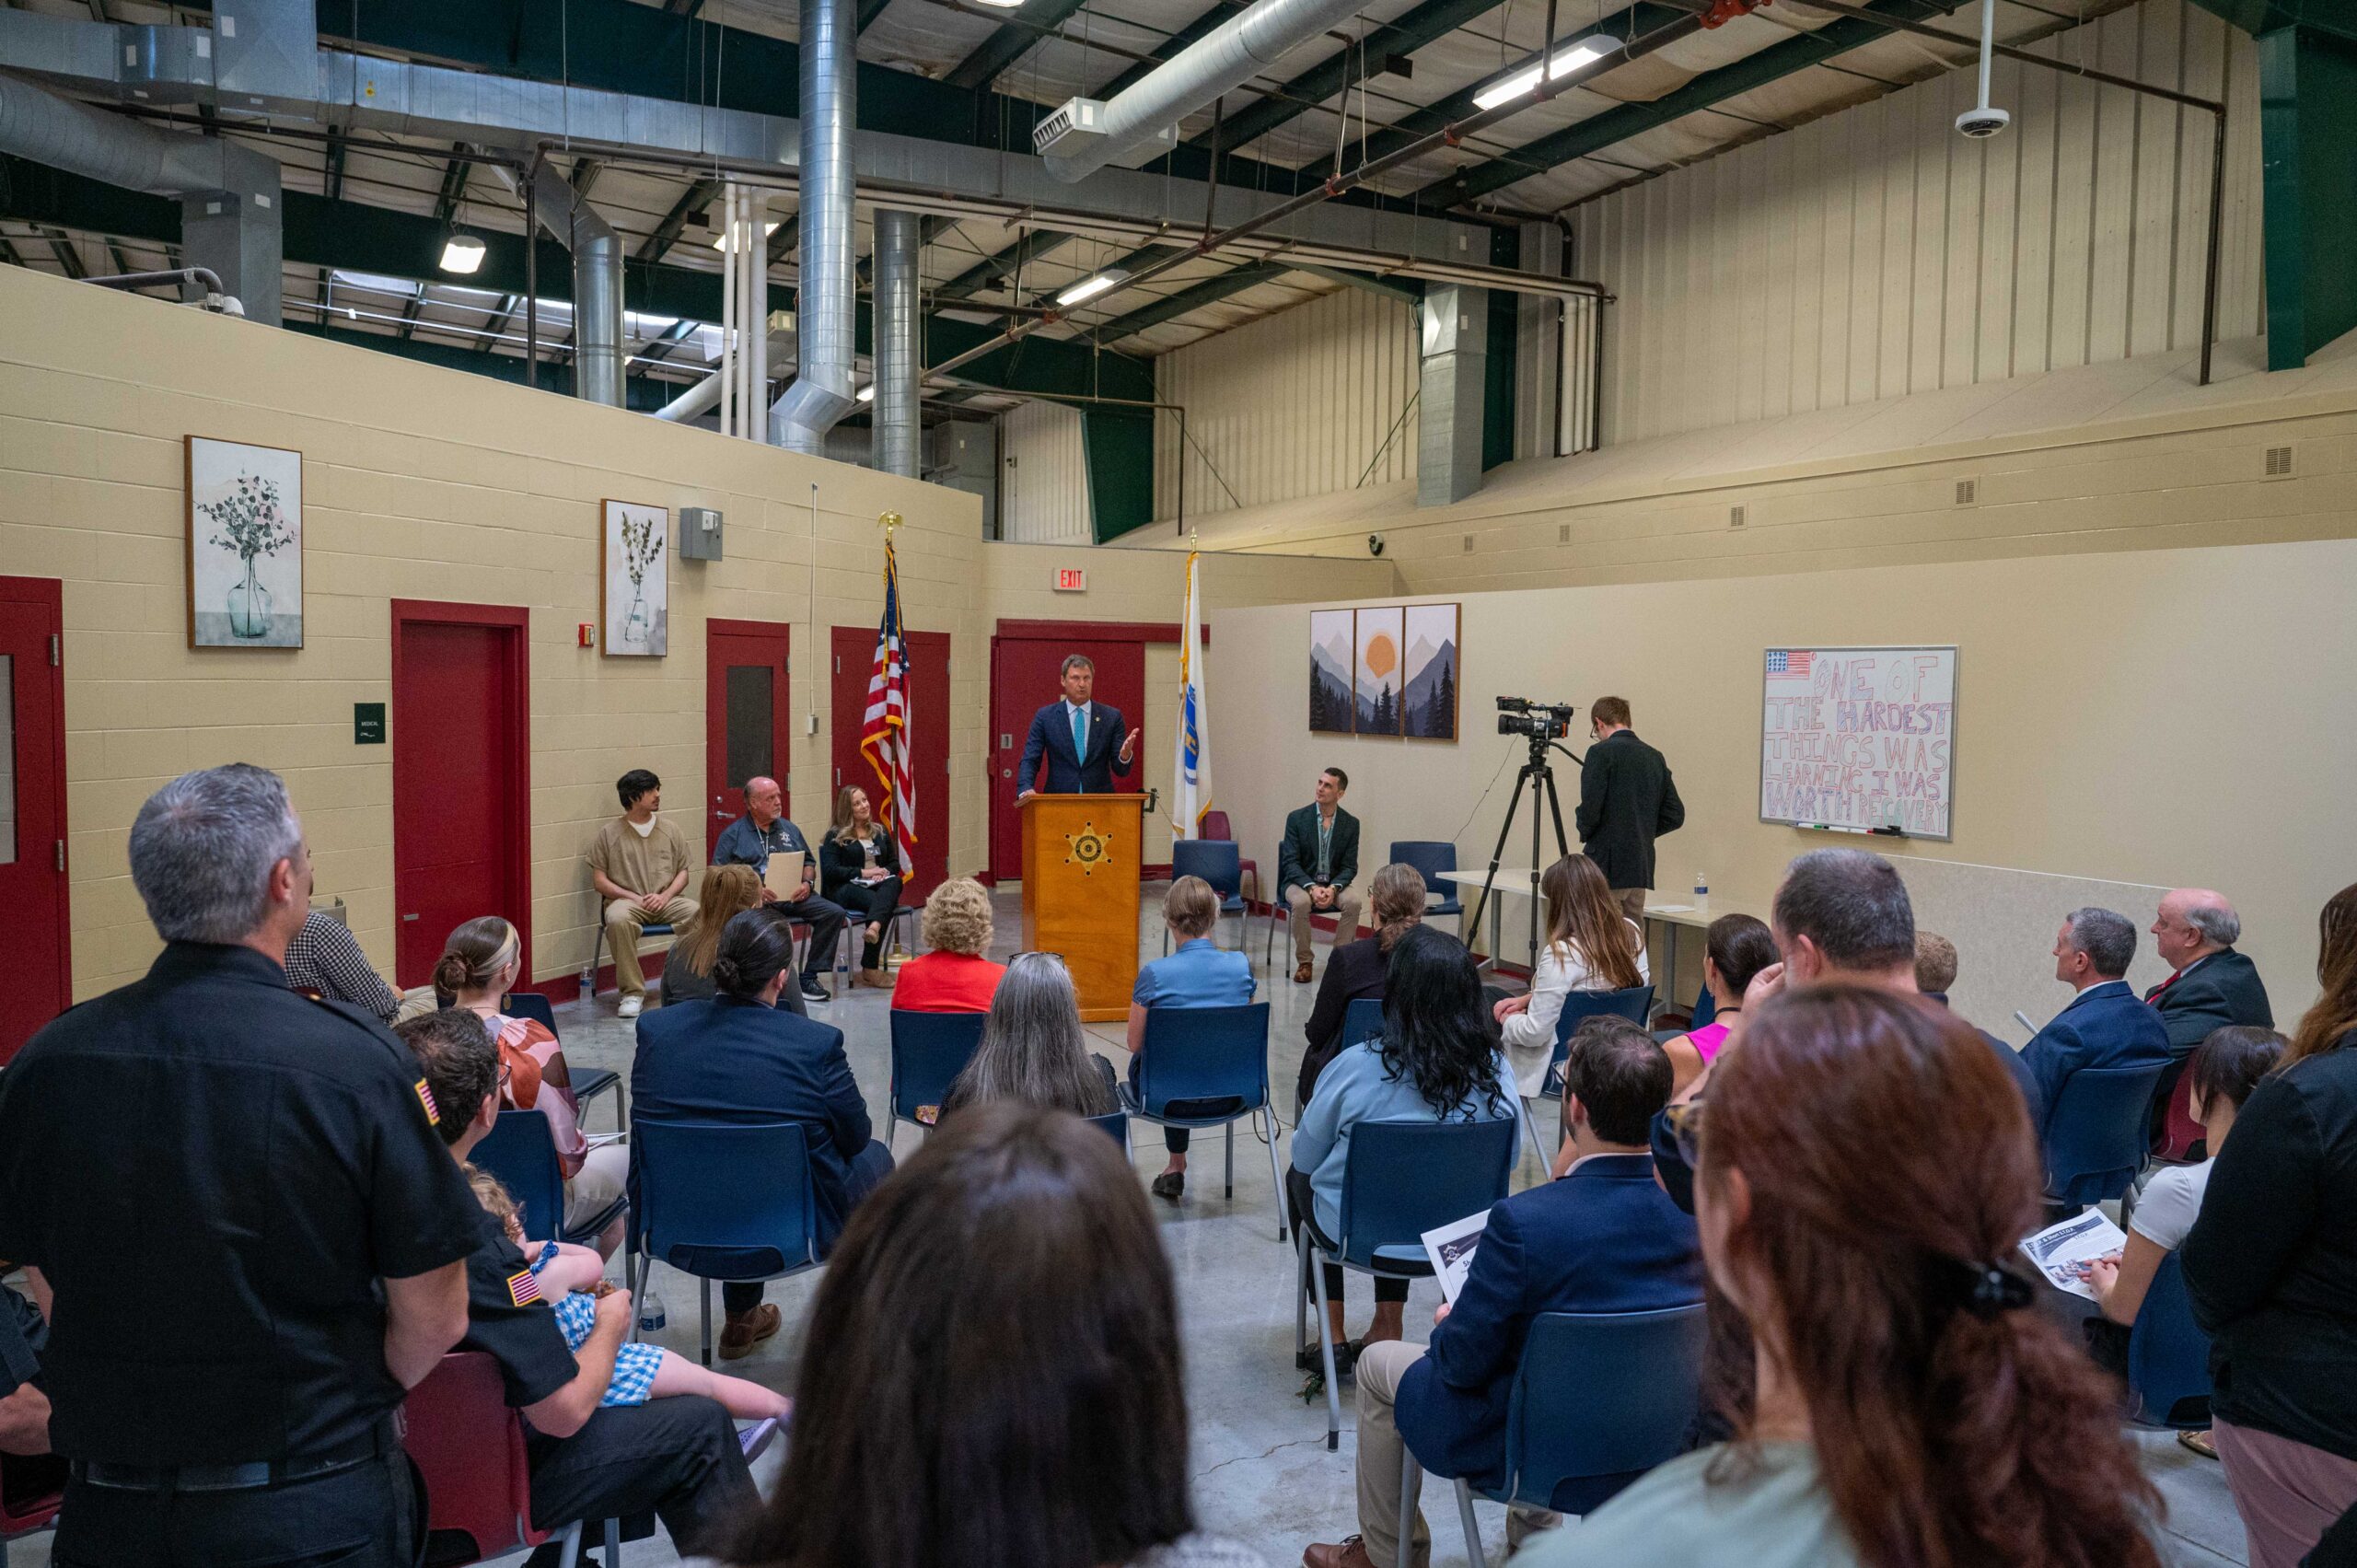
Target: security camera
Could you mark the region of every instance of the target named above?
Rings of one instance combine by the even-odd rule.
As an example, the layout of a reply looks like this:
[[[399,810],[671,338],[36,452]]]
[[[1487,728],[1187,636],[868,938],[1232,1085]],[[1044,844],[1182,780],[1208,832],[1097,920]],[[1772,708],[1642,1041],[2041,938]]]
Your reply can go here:
[[[1379,533],[1373,533],[1368,536],[1367,546],[1371,556],[1380,557],[1385,548],[1385,537]]]
[[[2007,127],[2011,119],[2007,111],[1999,108],[1981,106],[1968,110],[1957,117],[1955,125],[1957,132],[1968,138],[1984,139],[1995,136]]]
[[[1986,139],[1999,134],[2011,121],[2008,112],[1991,104],[1993,60],[1996,48],[1995,28],[1996,0],[1986,0],[1982,7],[1977,106],[1959,115],[1954,123],[1958,134],[1969,139]]]

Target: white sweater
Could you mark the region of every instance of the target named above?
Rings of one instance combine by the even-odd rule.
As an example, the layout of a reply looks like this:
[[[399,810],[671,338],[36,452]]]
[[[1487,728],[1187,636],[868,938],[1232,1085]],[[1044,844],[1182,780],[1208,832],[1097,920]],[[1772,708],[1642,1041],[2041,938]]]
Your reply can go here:
[[[1556,1027],[1567,993],[1609,989],[1606,982],[1592,973],[1576,945],[1550,944],[1539,952],[1532,979],[1529,1005],[1522,1012],[1505,1018],[1502,1027],[1504,1048],[1515,1076],[1518,1094],[1526,1098],[1536,1098],[1553,1055]],[[1641,933],[1633,922],[1623,921],[1638,937],[1636,964],[1641,984],[1650,982],[1650,973]]]

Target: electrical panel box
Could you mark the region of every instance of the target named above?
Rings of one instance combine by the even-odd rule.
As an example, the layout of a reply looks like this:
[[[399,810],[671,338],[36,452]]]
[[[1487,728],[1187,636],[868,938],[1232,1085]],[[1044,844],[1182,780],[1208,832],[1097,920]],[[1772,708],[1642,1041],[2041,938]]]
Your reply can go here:
[[[716,509],[699,507],[682,507],[679,511],[678,553],[683,560],[717,561],[723,559],[723,534],[724,514]]]

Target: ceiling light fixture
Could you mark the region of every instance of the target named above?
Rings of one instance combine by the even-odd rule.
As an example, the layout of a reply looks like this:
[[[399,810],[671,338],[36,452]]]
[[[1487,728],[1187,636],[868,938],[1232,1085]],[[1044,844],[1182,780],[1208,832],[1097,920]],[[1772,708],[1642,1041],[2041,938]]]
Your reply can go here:
[[[722,230],[714,235],[712,243],[714,249],[725,251],[730,248],[726,230],[725,226]],[[768,221],[764,223],[762,232],[765,238],[774,233],[780,226],[779,221]],[[740,229],[748,226],[739,225]]]
[[[1547,73],[1548,79],[1557,79],[1620,48],[1620,41],[1605,36],[1578,41],[1563,47],[1551,57]],[[1541,82],[1540,67],[1535,63],[1478,92],[1473,100],[1478,108],[1485,110],[1535,91]]]
[[[444,272],[460,275],[472,275],[482,267],[486,252],[486,247],[483,239],[468,234],[454,232],[447,238],[439,266]]]
[[[1075,306],[1106,292],[1126,279],[1128,273],[1117,270],[1110,270],[1093,274],[1069,285],[1056,296],[1056,302],[1061,307]]]
[[[875,384],[871,383],[858,389],[855,395],[858,401],[864,403],[871,403],[875,398],[876,390]]]

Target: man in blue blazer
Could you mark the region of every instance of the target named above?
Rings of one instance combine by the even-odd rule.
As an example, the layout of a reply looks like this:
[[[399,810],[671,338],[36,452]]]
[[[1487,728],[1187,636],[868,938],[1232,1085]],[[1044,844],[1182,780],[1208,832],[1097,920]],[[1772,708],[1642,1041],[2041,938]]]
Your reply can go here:
[[[1399,1490],[1404,1447],[1438,1475],[1467,1478],[1479,1487],[1502,1485],[1510,1394],[1531,1321],[1546,1312],[1608,1313],[1660,1309],[1701,1302],[1704,1278],[1696,1225],[1655,1184],[1647,1147],[1649,1121],[1668,1101],[1674,1078],[1668,1059],[1648,1032],[1627,1019],[1601,1017],[1585,1021],[1569,1045],[1562,1111],[1575,1159],[1561,1179],[1512,1196],[1493,1207],[1456,1304],[1440,1307],[1428,1347],[1395,1341],[1366,1344],[1357,1358],[1359,1537],[1306,1549],[1306,1568],[1371,1568],[1371,1564],[1423,1565],[1429,1553],[1429,1533],[1419,1510],[1409,1556],[1400,1556]],[[1555,1518],[1518,1507],[1509,1514],[1509,1549]],[[1569,1404],[1581,1397],[1575,1386],[1551,1395]]]
[[[1064,698],[1039,709],[1033,718],[1017,773],[1018,801],[1037,793],[1039,763],[1047,761],[1047,793],[1111,793],[1114,775],[1127,776],[1133,762],[1137,729],[1124,729],[1124,718],[1118,709],[1092,702],[1094,668],[1089,658],[1077,654],[1067,656],[1061,667]]]
[[[2137,929],[2126,916],[2100,908],[2082,908],[2066,916],[2054,947],[2057,979],[2076,988],[2077,996],[2023,1048],[2022,1058],[2038,1082],[2042,1100],[2041,1136],[2048,1130],[2064,1086],[2074,1074],[2089,1068],[2132,1067],[2164,1064],[2171,1057],[2168,1030],[2159,1013],[2134,994],[2123,979],[2137,948]]]

